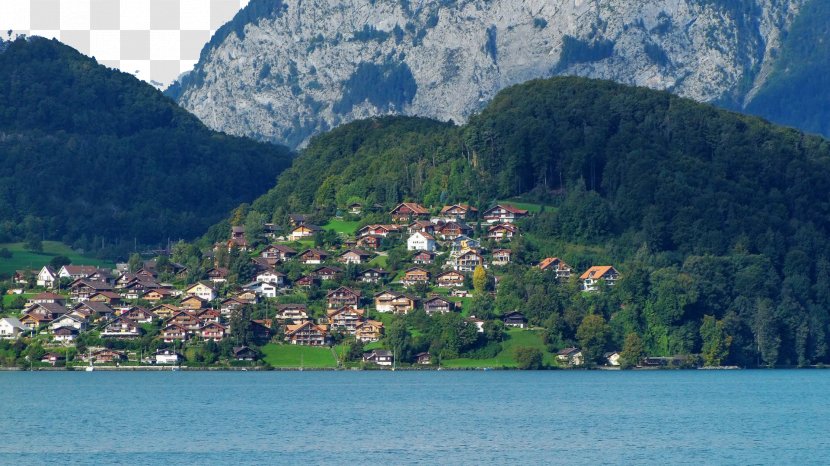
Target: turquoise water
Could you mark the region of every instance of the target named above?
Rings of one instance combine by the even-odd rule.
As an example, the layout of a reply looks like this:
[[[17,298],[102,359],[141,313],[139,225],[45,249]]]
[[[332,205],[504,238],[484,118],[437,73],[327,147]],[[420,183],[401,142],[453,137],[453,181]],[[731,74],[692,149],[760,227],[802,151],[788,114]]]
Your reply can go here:
[[[778,370],[774,371],[552,372],[315,372],[15,373],[0,373],[0,392],[3,398],[0,420],[0,464],[13,464],[361,464],[830,464],[830,370]]]

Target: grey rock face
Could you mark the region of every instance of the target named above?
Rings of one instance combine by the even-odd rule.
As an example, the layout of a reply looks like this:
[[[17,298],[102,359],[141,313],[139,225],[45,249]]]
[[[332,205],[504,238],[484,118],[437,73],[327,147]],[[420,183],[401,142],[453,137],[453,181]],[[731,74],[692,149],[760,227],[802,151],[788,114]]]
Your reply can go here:
[[[179,103],[216,130],[299,146],[311,136],[345,122],[374,115],[396,113],[463,122],[503,88],[526,80],[560,74],[581,75],[665,90],[701,101],[740,108],[764,79],[782,35],[805,0],[755,0],[753,8],[730,6],[741,2],[724,0],[290,0],[260,15],[239,13],[233,31],[206,46],[196,70],[183,80],[177,96]]]

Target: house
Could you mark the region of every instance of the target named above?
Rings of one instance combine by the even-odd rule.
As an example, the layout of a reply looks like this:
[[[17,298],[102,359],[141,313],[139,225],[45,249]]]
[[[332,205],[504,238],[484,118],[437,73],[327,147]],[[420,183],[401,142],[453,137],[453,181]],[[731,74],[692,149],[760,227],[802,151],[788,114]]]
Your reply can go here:
[[[116,306],[122,304],[122,297],[117,293],[113,291],[103,291],[92,294],[87,301],[92,302],[101,302],[111,306]]]
[[[422,352],[415,355],[416,364],[421,365],[427,365],[431,364],[431,356],[429,352]]]
[[[416,203],[405,202],[396,206],[390,213],[394,222],[399,223],[410,223],[414,220],[421,218],[428,218],[430,214],[429,210],[422,206]]]
[[[100,335],[102,338],[136,338],[142,336],[142,330],[139,324],[123,316],[119,316],[105,326]]]
[[[527,327],[527,319],[522,313],[517,311],[514,311],[504,315],[502,319],[505,325],[510,327],[525,328]]]
[[[206,309],[197,313],[196,318],[204,324],[212,322],[221,323],[222,317],[221,312],[215,309]]]
[[[430,277],[429,271],[423,268],[417,267],[413,267],[405,271],[404,276],[400,282],[405,286],[412,286],[420,284],[425,284],[429,283]]]
[[[41,314],[25,314],[19,319],[21,323],[26,329],[31,330],[36,330],[42,325],[52,320],[51,316],[45,316]]]
[[[67,313],[55,319],[49,323],[49,327],[52,332],[59,328],[64,327],[70,327],[75,329],[79,331],[86,328],[87,321],[83,318],[76,315],[69,314]]]
[[[79,278],[70,284],[69,287],[70,298],[75,302],[83,302],[87,300],[94,294],[104,291],[112,291],[112,286],[105,282],[92,280],[84,278]]]
[[[361,293],[346,287],[342,286],[326,294],[327,309],[338,309],[345,306],[349,306],[356,309],[359,305]]]
[[[223,315],[228,316],[235,311],[248,304],[248,302],[234,297],[228,297],[220,302],[220,313]]]
[[[185,288],[185,294],[197,297],[207,302],[213,301],[217,296],[217,292],[215,288],[211,284],[201,281]]]
[[[234,298],[250,303],[258,303],[258,297],[255,292],[248,290],[243,290],[234,294]]]
[[[152,307],[149,311],[161,319],[168,319],[181,310],[178,307],[171,304],[159,304],[159,305]]]
[[[322,281],[334,280],[338,278],[342,275],[342,271],[340,268],[327,266],[323,266],[316,269],[312,271],[310,275],[314,276]]]
[[[120,317],[123,317],[140,324],[143,323],[152,323],[154,319],[159,317],[148,310],[138,306],[133,306],[121,313]]]
[[[73,314],[83,315],[87,317],[93,317],[91,316],[99,317],[105,320],[109,320],[115,314],[115,310],[111,306],[104,302],[88,300],[86,302],[80,303],[74,306],[72,310]]]
[[[86,277],[91,280],[96,281],[104,282],[110,284],[114,284],[114,279],[113,275],[109,271],[101,269],[96,269],[95,271]]]
[[[35,270],[16,270],[12,278],[13,284],[20,285],[28,285],[35,280],[32,279],[35,277]]]
[[[371,283],[376,284],[384,282],[387,278],[389,274],[386,270],[380,269],[370,268],[361,273],[361,281],[364,283]]]
[[[293,228],[290,233],[290,238],[296,241],[301,240],[305,238],[309,238],[322,231],[322,228],[318,226],[309,224],[303,224]]]
[[[465,220],[473,218],[478,212],[477,208],[464,204],[454,204],[445,206],[441,209],[440,214],[441,216],[458,220]]]
[[[97,267],[93,266],[77,265],[64,265],[58,270],[58,278],[68,278],[74,281],[81,278],[87,278],[98,271]]]
[[[36,282],[37,286],[42,287],[53,289],[58,279],[57,273],[49,266],[43,266],[39,272],[36,278]]]
[[[407,250],[412,251],[427,251],[432,252],[436,250],[436,242],[434,237],[428,233],[420,232],[416,232],[407,239]]]
[[[27,305],[32,304],[55,304],[66,305],[66,298],[61,295],[49,292],[41,292],[27,300]]]
[[[454,290],[450,291],[450,297],[468,298],[473,296],[469,290],[459,289],[452,289]]]
[[[455,304],[448,300],[437,296],[424,300],[423,305],[424,310],[428,315],[432,315],[438,313],[448,313],[454,310]]]
[[[368,235],[362,237],[357,241],[356,246],[366,249],[376,250],[380,248],[382,243],[382,237],[375,235]]]
[[[325,345],[327,340],[327,329],[321,325],[316,325],[310,321],[307,321],[302,323],[293,325],[287,325],[285,332],[285,339],[291,343],[296,345],[319,346]]]
[[[192,312],[184,311],[180,311],[172,316],[172,317],[165,322],[165,324],[171,324],[178,325],[183,327],[189,331],[197,330],[202,324],[198,317],[196,313]]]
[[[415,299],[402,293],[394,292],[396,291],[387,290],[374,295],[374,299],[375,309],[379,312],[392,312],[396,314],[406,314],[415,309]]]
[[[430,221],[426,220],[417,220],[407,226],[407,231],[409,235],[413,234],[417,232],[421,232],[433,235],[437,226]]]
[[[48,303],[44,304],[35,304],[28,307],[23,311],[23,315],[37,315],[45,317],[50,321],[69,312],[67,308],[59,304],[53,303]]]
[[[557,279],[569,279],[573,268],[557,257],[549,257],[542,260],[539,264],[539,268],[544,271],[554,271]]]
[[[599,291],[601,282],[604,282],[608,286],[614,286],[619,278],[619,274],[613,266],[593,266],[580,276],[583,291],[590,292]]]
[[[294,281],[295,287],[304,288],[310,288],[313,286],[319,285],[320,281],[318,277],[311,275],[308,275],[300,277]]]
[[[28,331],[27,327],[23,325],[19,319],[11,317],[0,318],[0,339],[13,339]]]
[[[365,311],[363,310],[352,308],[347,306],[334,310],[328,311],[327,316],[329,321],[330,329],[345,329],[350,334],[354,334],[355,331],[358,324],[362,321]]]
[[[511,224],[506,223],[502,224],[498,224],[488,227],[487,235],[486,235],[488,239],[496,241],[503,241],[512,239],[518,232],[518,228]]]
[[[509,249],[495,249],[492,253],[492,259],[491,264],[495,266],[503,266],[509,264],[511,260],[512,256],[512,251]]]
[[[50,364],[54,366],[60,363],[64,363],[66,359],[64,354],[57,353],[53,352],[45,353],[41,359],[41,362]]]
[[[299,226],[307,223],[308,219],[311,216],[307,214],[299,214],[295,213],[288,215],[289,225],[293,227]]]
[[[417,265],[428,265],[433,263],[436,256],[435,252],[429,251],[421,251],[417,253],[412,257],[412,262]]]
[[[197,296],[190,295],[180,301],[180,307],[185,309],[196,310],[202,309],[208,307],[209,302]]]
[[[189,337],[190,332],[189,329],[181,325],[175,324],[170,324],[162,328],[161,335],[165,343],[172,343],[177,340],[182,341],[186,341]]]
[[[464,235],[468,236],[473,234],[473,229],[465,223],[452,221],[444,224],[437,228],[436,234],[443,240],[452,240],[460,236]]]
[[[368,236],[376,236],[381,238],[385,238],[392,234],[397,233],[402,229],[402,225],[387,224],[389,225],[374,224],[364,226],[357,230],[356,235],[359,239]]]
[[[232,347],[232,355],[235,360],[240,361],[253,361],[257,360],[259,356],[257,351],[247,346],[242,346],[238,347]]]
[[[226,327],[218,323],[214,322],[209,322],[199,329],[197,333],[203,340],[207,341],[211,341],[218,342],[222,341],[225,336],[226,332]]]
[[[369,352],[363,354],[362,362],[366,363],[370,363],[375,364],[379,366],[393,366],[393,353],[388,350],[382,350],[376,349]]]
[[[372,255],[370,252],[358,249],[350,249],[339,255],[338,261],[345,264],[361,264],[367,262],[371,259]]]
[[[499,204],[484,211],[483,216],[484,220],[489,223],[511,223],[520,218],[526,217],[528,214],[528,210],[519,209],[513,206],[505,204]]]
[[[266,283],[255,281],[243,285],[243,289],[256,292],[257,296],[261,296],[267,298],[275,298],[278,294],[278,287],[274,284],[270,283]]]
[[[210,281],[215,284],[225,283],[229,274],[229,270],[227,268],[219,267],[215,267],[207,270],[206,273]]]
[[[298,255],[297,259],[302,263],[307,265],[312,264],[321,264],[330,256],[326,251],[319,249],[307,249]]]
[[[454,239],[451,244],[451,255],[456,256],[464,252],[468,251],[472,251],[479,252],[481,248],[480,241],[471,238],[465,235],[463,235]]]
[[[57,328],[52,331],[53,337],[56,342],[67,343],[74,341],[78,337],[79,331],[77,328],[69,326],[63,326]]]
[[[288,260],[296,255],[298,253],[293,249],[283,245],[270,245],[261,250],[260,257],[277,261],[283,262]]]
[[[566,348],[557,352],[556,359],[561,362],[565,363],[571,366],[577,366],[582,365],[583,361],[583,354],[579,349],[574,347],[569,347],[571,348]]]
[[[620,366],[621,362],[620,360],[621,356],[619,352],[613,351],[615,352],[608,352],[604,353],[604,357],[606,361],[607,365],[614,366]]]
[[[436,278],[436,283],[438,287],[449,288],[464,287],[465,281],[465,275],[459,272],[455,271],[449,271],[439,274]]]
[[[309,320],[307,308],[305,304],[281,304],[277,306],[277,311],[275,315],[275,319],[283,321],[290,320],[296,323],[300,323]]]
[[[110,364],[125,361],[127,360],[125,353],[105,348],[93,352],[83,357],[83,361],[89,361],[90,359],[98,363],[106,364]]]
[[[153,359],[156,364],[176,364],[181,362],[184,358],[181,354],[171,349],[160,349],[153,354]]]
[[[473,272],[478,265],[484,266],[485,263],[483,258],[480,254],[473,250],[468,250],[453,258],[448,263],[455,271],[464,272]]]
[[[361,215],[363,206],[359,203],[353,203],[348,206],[347,207],[349,213],[353,215]]]
[[[254,320],[251,320],[251,324],[249,330],[250,331],[254,341],[263,343],[270,340],[272,332],[272,326],[274,322],[272,319],[258,319]]]
[[[141,295],[141,299],[152,302],[155,302],[174,297],[174,292],[167,288],[159,288],[146,291]]]
[[[285,282],[285,274],[277,271],[270,270],[259,274],[255,277],[257,282],[267,283],[282,287]]]
[[[231,237],[227,243],[227,247],[229,252],[235,247],[243,252],[247,251],[248,247],[248,242],[245,233],[245,226],[232,226]]]
[[[364,343],[379,341],[383,337],[384,328],[383,323],[375,320],[366,320],[366,321],[359,323],[355,328],[354,334],[356,339]]]

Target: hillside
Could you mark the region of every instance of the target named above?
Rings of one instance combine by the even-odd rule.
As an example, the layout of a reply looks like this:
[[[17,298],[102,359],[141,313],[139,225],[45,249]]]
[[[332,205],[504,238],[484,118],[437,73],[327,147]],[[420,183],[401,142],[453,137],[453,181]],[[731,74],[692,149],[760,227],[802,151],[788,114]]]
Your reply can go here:
[[[435,209],[447,203],[468,202],[482,209],[501,199],[519,196],[548,206],[520,224],[523,237],[511,245],[517,265],[529,265],[547,256],[561,256],[579,271],[596,264],[613,264],[624,276],[619,288],[598,298],[582,296],[567,286],[542,284],[534,273],[523,268],[506,270],[495,303],[497,313],[519,308],[534,324],[546,326],[553,341],[574,342],[578,324],[586,314],[599,313],[609,320],[618,349],[630,332],[641,336],[649,354],[666,356],[701,351],[703,316],[713,316],[731,341],[730,362],[751,366],[761,360],[770,363],[806,364],[826,360],[830,326],[830,203],[817,194],[830,188],[830,145],[823,139],[657,91],[579,78],[552,78],[512,87],[500,93],[485,110],[461,127],[421,119],[389,117],[353,122],[314,139],[270,192],[252,204],[253,212],[280,223],[291,212],[308,212],[324,219],[354,202],[382,206],[381,213],[363,218],[363,223],[388,221],[382,212],[403,200],[417,201]],[[213,231],[218,239],[228,231]]]
[[[666,90],[684,97],[742,110],[777,66],[779,57],[786,58],[781,46],[793,23],[813,22],[799,12],[806,4],[820,4],[820,0],[612,0],[597,2],[562,0],[433,0],[422,2],[387,0],[309,1],[299,2],[255,0],[215,34],[203,50],[195,70],[169,89],[168,94],[214,129],[295,146],[302,145],[308,137],[353,120],[379,115],[398,114],[462,122],[485,106],[501,89],[531,79],[562,75],[577,75]],[[817,31],[801,26],[798,42],[826,57],[827,42],[819,42],[821,27]],[[819,61],[796,64],[807,73],[825,75]],[[794,110],[806,119],[820,116],[821,108],[805,107]],[[797,92],[799,81],[777,72],[777,80]],[[781,114],[764,110],[759,113],[777,119]],[[763,94],[780,96],[773,86]]]
[[[276,175],[290,163],[291,155],[287,149],[214,132],[149,85],[129,75],[105,67],[55,41],[33,38],[0,43],[0,182],[0,242],[31,238],[56,239],[89,250],[122,242],[152,244],[178,238],[192,238],[227,214],[232,207],[255,198],[273,185]]]

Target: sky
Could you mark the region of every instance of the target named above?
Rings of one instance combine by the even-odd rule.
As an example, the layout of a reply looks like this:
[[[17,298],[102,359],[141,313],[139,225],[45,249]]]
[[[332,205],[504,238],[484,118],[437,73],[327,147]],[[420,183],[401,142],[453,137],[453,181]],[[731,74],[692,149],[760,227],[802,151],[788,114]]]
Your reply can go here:
[[[181,73],[191,70],[196,63],[201,49],[220,26],[230,20],[250,0],[0,0],[0,28],[4,40],[9,36],[7,31],[12,30],[11,37],[22,34],[55,38],[85,54],[96,58],[99,63],[127,72],[162,89],[173,82]]]

